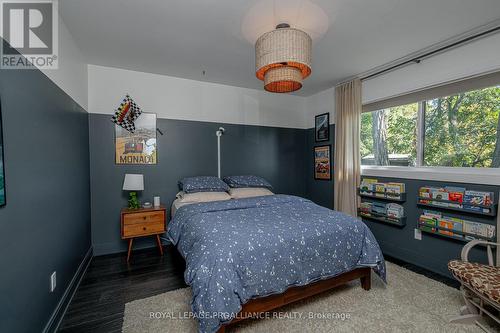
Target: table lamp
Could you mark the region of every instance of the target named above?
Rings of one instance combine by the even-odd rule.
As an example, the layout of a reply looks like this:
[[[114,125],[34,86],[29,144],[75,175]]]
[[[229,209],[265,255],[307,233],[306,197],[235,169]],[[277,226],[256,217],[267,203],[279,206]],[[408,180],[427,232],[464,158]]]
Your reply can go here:
[[[136,209],[141,208],[137,197],[137,191],[144,191],[144,178],[142,174],[125,174],[123,186],[123,191],[130,191],[129,196],[128,205],[129,209]]]

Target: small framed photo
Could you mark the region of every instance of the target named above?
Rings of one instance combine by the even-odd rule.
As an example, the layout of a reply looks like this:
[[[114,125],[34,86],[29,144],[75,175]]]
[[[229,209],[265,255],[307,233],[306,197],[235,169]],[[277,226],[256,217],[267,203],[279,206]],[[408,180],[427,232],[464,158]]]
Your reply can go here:
[[[323,146],[318,146],[314,147],[314,176],[315,180],[331,180],[331,145],[325,145]]]
[[[329,128],[329,113],[326,113],[315,116],[315,141],[318,142],[329,141],[330,137]]]

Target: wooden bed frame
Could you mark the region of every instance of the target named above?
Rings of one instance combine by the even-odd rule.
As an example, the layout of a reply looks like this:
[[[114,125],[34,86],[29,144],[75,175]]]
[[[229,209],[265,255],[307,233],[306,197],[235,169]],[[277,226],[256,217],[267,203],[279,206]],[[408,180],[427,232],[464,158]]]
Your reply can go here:
[[[217,333],[225,333],[226,328],[231,325],[260,313],[264,313],[298,301],[342,285],[353,280],[360,279],[363,290],[370,290],[371,286],[371,268],[366,268],[358,268],[329,279],[318,281],[305,286],[295,287],[290,288],[281,294],[271,295],[266,297],[256,298],[251,300],[244,305],[234,320],[226,324],[219,329]]]

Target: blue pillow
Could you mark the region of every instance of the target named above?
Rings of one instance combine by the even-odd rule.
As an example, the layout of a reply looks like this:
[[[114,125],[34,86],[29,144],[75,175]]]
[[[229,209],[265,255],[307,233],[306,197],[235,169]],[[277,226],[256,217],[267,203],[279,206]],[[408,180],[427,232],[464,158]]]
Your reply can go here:
[[[261,177],[252,175],[246,175],[242,176],[227,176],[223,178],[223,181],[233,188],[243,188],[247,187],[272,189],[272,185],[268,181]]]
[[[189,177],[182,179],[179,183],[179,188],[186,193],[207,192],[226,192],[230,189],[227,184],[217,177],[211,176],[200,176],[196,177]]]

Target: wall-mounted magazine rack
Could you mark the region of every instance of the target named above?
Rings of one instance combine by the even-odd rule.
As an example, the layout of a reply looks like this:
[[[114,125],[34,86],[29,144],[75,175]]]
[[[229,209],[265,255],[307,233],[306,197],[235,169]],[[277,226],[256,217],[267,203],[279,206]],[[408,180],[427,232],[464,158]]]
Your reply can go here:
[[[420,197],[419,195],[417,205],[425,207],[430,207],[434,209],[441,209],[453,211],[462,212],[468,214],[472,214],[488,216],[496,216],[497,212],[497,204],[487,205],[468,204],[469,206],[476,207],[481,210],[473,210],[465,208],[463,204],[460,204],[454,201],[432,198]],[[446,206],[447,204],[460,205],[461,207]],[[488,209],[490,211],[485,213],[484,209]]]

